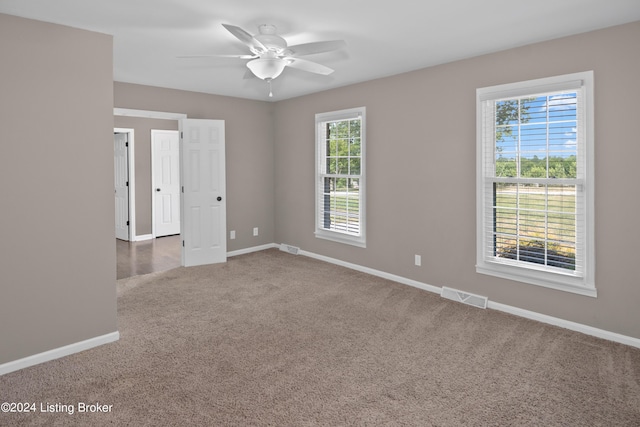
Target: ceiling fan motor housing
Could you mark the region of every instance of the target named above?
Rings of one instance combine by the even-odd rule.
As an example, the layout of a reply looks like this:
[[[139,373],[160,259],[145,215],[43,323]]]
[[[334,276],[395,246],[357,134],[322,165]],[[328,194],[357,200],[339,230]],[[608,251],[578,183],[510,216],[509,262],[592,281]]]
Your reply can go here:
[[[281,53],[283,51],[287,48],[287,43],[285,39],[281,37],[276,34],[276,28],[274,25],[264,24],[259,26],[259,34],[254,36],[254,38],[264,45],[268,49],[277,53]]]

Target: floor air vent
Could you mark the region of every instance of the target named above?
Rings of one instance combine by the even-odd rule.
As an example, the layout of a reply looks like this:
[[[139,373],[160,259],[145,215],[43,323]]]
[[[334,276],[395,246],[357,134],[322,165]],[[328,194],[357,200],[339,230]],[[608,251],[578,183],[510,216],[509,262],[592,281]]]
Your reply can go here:
[[[446,287],[442,287],[441,297],[449,299],[454,301],[461,302],[465,304],[474,306],[479,308],[486,309],[488,300],[488,298],[486,297],[468,293],[454,289]]]
[[[298,255],[299,251],[299,248],[297,247],[285,244],[281,244],[280,246],[280,250],[294,255]]]

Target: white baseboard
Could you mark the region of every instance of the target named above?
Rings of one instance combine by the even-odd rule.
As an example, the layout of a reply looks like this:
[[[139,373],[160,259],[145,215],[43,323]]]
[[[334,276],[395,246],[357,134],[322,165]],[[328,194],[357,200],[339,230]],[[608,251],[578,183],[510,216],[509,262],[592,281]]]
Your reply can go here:
[[[271,244],[266,244],[258,246],[241,249],[233,251],[227,252],[227,257],[231,257],[260,251],[268,249],[275,248],[279,247],[280,246],[274,243],[269,243]]]
[[[640,348],[640,338],[635,338],[574,322],[500,303],[489,301],[486,308],[496,310],[548,324],[604,339],[638,348]],[[302,250],[300,250],[298,255],[302,255],[362,272],[435,293],[440,294],[442,288],[392,274],[329,257]],[[274,245],[275,248],[281,245]]]
[[[441,288],[420,282],[400,276],[351,263],[302,250],[300,250],[299,254],[316,259],[338,265],[358,271],[366,273],[393,281],[397,282],[431,292],[439,294],[441,293]]]
[[[32,366],[53,360],[105,344],[119,340],[119,332],[116,331],[111,333],[61,347],[23,358],[10,362],[5,363],[0,365],[0,376],[12,372]]]
[[[635,347],[640,349],[640,339],[608,331],[582,324],[554,317],[508,305],[491,301],[489,300],[487,308],[496,310],[548,324],[604,339]]]

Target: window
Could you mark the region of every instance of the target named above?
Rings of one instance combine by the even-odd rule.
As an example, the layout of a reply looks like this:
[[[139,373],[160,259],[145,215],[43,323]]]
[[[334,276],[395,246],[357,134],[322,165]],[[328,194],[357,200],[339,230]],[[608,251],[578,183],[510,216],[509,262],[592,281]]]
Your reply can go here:
[[[477,125],[478,131],[477,176],[477,272],[595,297],[594,268],[593,211],[593,71],[486,88],[477,89]]]
[[[360,108],[316,114],[316,222],[315,233],[316,237],[366,247],[365,231],[365,107]]]

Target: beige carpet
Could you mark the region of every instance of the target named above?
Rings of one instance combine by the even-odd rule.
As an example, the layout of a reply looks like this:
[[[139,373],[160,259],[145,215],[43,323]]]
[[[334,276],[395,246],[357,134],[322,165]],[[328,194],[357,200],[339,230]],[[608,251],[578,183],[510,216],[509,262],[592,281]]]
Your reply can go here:
[[[0,402],[30,402],[78,406],[78,402],[113,405],[109,413],[43,413],[17,414],[0,413],[0,425],[299,426],[381,425],[386,426],[640,426],[640,350],[494,311],[483,310],[448,301],[430,293],[304,257],[271,250],[232,258],[224,265],[177,269],[118,281],[120,341],[0,377]]]

